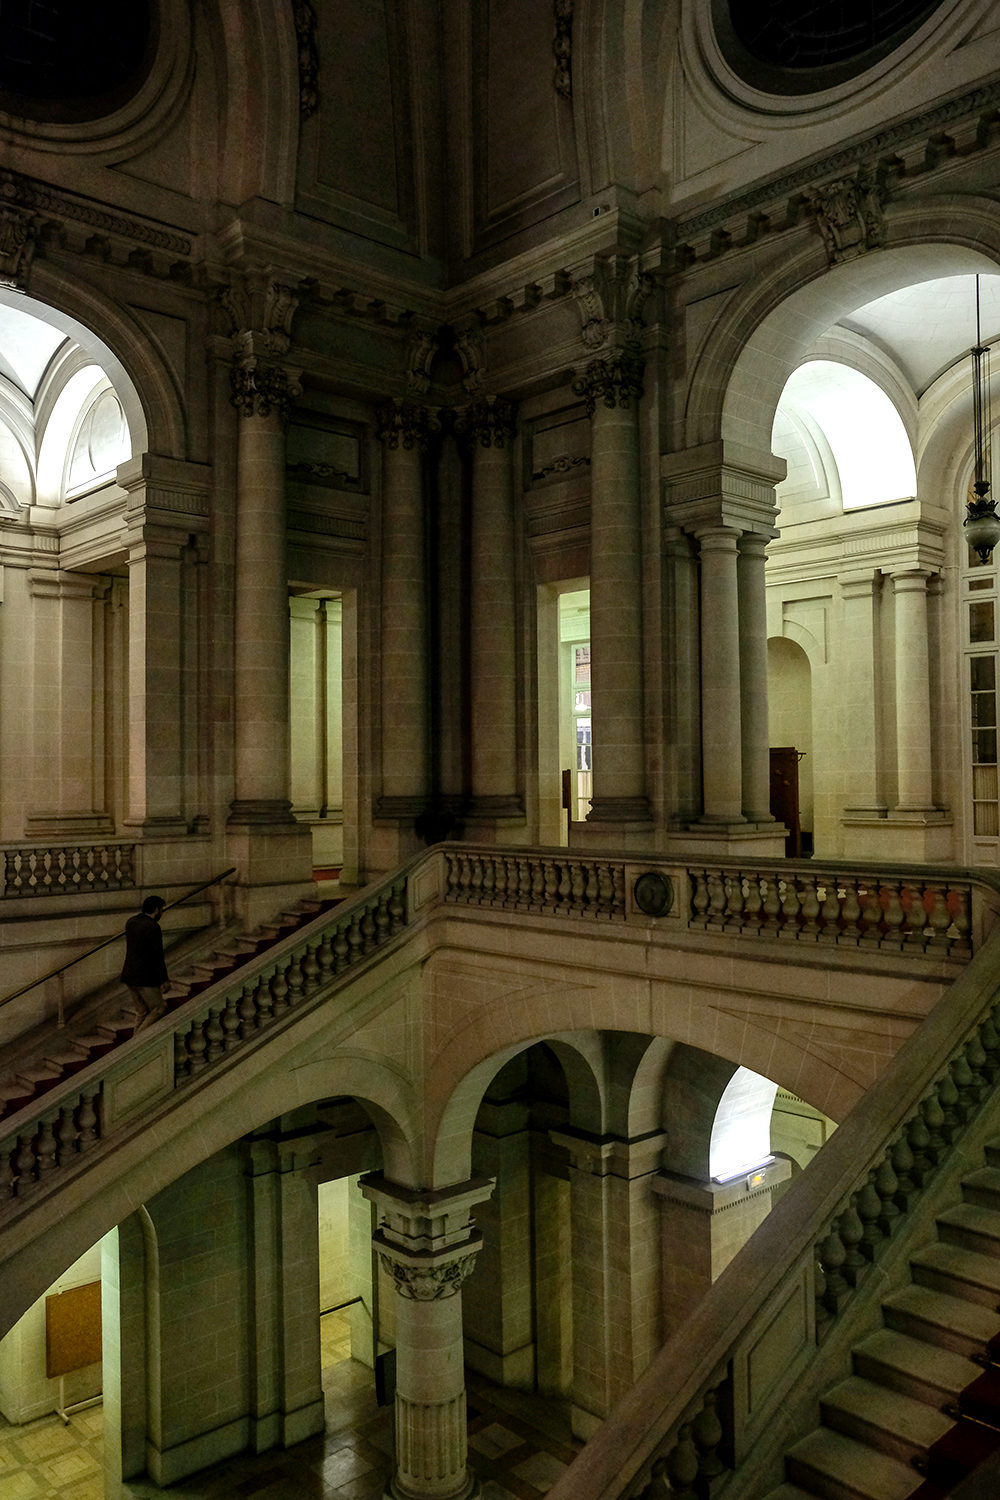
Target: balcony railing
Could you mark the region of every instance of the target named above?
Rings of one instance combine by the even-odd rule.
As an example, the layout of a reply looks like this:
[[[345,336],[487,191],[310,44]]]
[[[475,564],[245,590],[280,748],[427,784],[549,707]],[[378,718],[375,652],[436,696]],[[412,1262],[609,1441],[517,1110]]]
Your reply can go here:
[[[71,894],[133,888],[135,884],[135,843],[101,843],[82,845],[47,845],[2,846],[4,863],[2,895],[7,898]]]

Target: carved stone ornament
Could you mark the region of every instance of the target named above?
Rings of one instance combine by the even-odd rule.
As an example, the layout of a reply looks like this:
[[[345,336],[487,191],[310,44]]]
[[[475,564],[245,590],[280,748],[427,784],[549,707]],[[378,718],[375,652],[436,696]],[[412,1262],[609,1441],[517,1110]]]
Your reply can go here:
[[[35,250],[36,219],[13,208],[4,205],[0,210],[0,285],[20,288],[26,285],[28,270]]]
[[[485,448],[504,448],[505,442],[516,437],[517,408],[515,403],[506,400],[493,398],[476,401],[456,413],[454,427],[457,434],[464,437],[471,444],[477,444]]]
[[[885,244],[886,234],[884,205],[887,194],[870,171],[862,168],[852,177],[843,178],[825,185],[812,195],[813,210],[831,265],[847,261]]]
[[[572,280],[572,290],[579,304],[582,321],[581,339],[585,348],[594,351],[603,348],[626,348],[640,339],[643,323],[642,315],[645,304],[655,287],[655,280],[650,273],[640,271],[634,259],[626,257],[609,257],[595,262],[589,270],[576,273]]]
[[[458,1293],[462,1283],[474,1270],[478,1251],[472,1251],[464,1256],[443,1263],[415,1266],[409,1263],[401,1263],[385,1252],[380,1250],[379,1255],[384,1269],[392,1279],[398,1293],[408,1299],[423,1302],[442,1300]]]
[[[229,284],[220,288],[216,296],[229,324],[235,358],[243,359],[258,352],[276,356],[286,355],[291,347],[291,323],[300,300],[300,287],[296,280],[283,279],[269,271],[232,272]]]
[[[574,0],[554,0],[554,9],[556,29],[553,47],[555,62],[553,81],[556,93],[562,98],[569,100],[572,96],[572,75],[571,71],[572,49],[572,32]]]
[[[395,398],[381,405],[377,414],[378,436],[391,449],[402,447],[409,451],[416,446],[424,450],[432,434],[440,432],[441,424],[436,414],[428,408],[415,403],[404,402]]]
[[[463,370],[462,384],[467,393],[471,395],[481,391],[485,382],[487,367],[485,345],[482,335],[471,326],[456,328],[455,337],[455,348],[461,362]]]
[[[309,0],[292,0],[293,13],[297,44],[300,91],[300,116],[307,120],[318,107],[319,59],[316,37],[317,29],[317,16]]]
[[[439,338],[426,330],[414,334],[408,342],[408,355],[407,384],[414,393],[420,395],[425,394],[430,386],[430,372],[433,361],[439,347]]]
[[[627,352],[589,363],[583,375],[573,382],[573,391],[584,399],[589,415],[593,415],[598,401],[611,410],[617,407],[627,408],[632,401],[637,401],[643,394],[641,358],[636,353]]]
[[[583,455],[576,455],[572,456],[565,454],[556,457],[549,463],[539,470],[533,472],[531,478],[536,481],[555,475],[569,473],[575,468],[581,466],[590,466],[591,460],[589,456]]]
[[[266,418],[275,411],[282,421],[287,421],[292,403],[302,392],[302,387],[294,373],[282,367],[253,362],[231,368],[232,393],[231,402],[246,418],[255,416]]]

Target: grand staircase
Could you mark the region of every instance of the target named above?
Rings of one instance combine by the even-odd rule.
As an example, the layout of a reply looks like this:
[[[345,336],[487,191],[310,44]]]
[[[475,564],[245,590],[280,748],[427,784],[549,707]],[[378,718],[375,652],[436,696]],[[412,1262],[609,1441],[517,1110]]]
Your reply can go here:
[[[0,1120],[14,1115],[66,1080],[133,1038],[138,1019],[125,988],[110,1000],[103,996],[81,1003],[63,1028],[55,1029],[50,1023],[6,1046],[0,1080]],[[188,956],[166,990],[168,1015],[226,976],[234,976],[298,929],[339,904],[337,899],[303,900],[250,931],[230,933],[220,944],[218,932],[186,946]]]
[[[823,1423],[786,1454],[787,1481],[771,1493],[766,1500],[910,1500],[940,1500],[1000,1446],[1000,1281],[1000,1139],[985,1147],[986,1165],[962,1178],[962,1200],[936,1216],[937,1237],[910,1257],[910,1282],[881,1301],[884,1327],[861,1340],[853,1350],[853,1374],[830,1389],[819,1404]]]

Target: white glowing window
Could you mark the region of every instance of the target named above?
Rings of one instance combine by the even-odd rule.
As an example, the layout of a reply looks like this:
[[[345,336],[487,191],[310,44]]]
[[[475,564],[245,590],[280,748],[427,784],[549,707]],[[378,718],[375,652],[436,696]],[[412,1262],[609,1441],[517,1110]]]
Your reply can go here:
[[[917,488],[912,447],[897,409],[882,389],[859,371],[832,361],[814,360],[799,367],[788,380],[782,393],[807,412],[825,436],[837,467],[844,510],[873,505],[913,497]]]
[[[777,1084],[741,1066],[734,1074],[724,1092],[717,1108],[710,1141],[709,1170],[712,1178],[725,1178],[763,1162],[770,1155],[770,1125]]]
[[[106,389],[97,396],[84,416],[79,429],[68,469],[67,490],[72,492],[91,485],[113,474],[119,462],[128,455],[128,431],[123,409],[114,391]]]

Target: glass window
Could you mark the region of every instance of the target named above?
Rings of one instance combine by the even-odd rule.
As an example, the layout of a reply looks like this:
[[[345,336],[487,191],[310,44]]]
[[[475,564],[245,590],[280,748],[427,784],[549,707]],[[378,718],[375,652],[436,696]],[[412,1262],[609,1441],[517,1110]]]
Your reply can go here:
[[[969,638],[971,643],[992,642],[995,638],[994,603],[991,599],[972,602],[968,607],[969,611]]]

